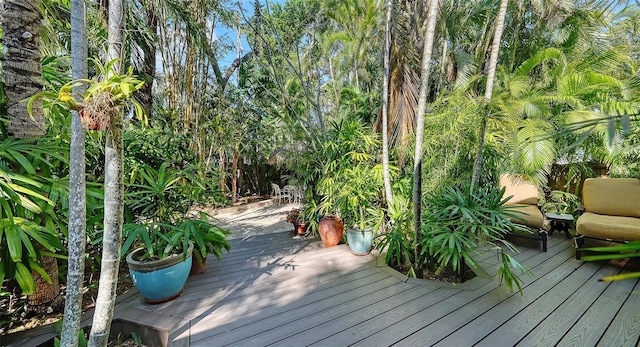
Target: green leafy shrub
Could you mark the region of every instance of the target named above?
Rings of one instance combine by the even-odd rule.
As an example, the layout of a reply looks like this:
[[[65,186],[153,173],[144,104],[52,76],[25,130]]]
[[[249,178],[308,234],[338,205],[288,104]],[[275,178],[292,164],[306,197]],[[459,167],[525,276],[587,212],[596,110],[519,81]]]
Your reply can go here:
[[[513,253],[517,252],[516,248],[503,238],[507,232],[521,228],[510,221],[509,217],[516,218],[517,212],[510,207],[505,205],[509,198],[503,198],[505,188],[499,189],[491,187],[481,187],[472,192],[468,184],[463,187],[449,187],[444,189],[442,193],[433,195],[429,199],[429,206],[423,229],[426,236],[422,241],[422,251],[427,252],[435,261],[436,274],[448,266],[458,273],[463,269],[465,263],[473,268],[478,266],[473,257],[476,250],[480,245],[491,245],[500,251],[503,263],[503,267],[498,271],[498,275],[511,291],[516,285],[520,291],[522,280],[512,271],[512,267],[523,273],[529,272],[505,251],[505,248]]]
[[[410,195],[395,194],[393,204],[387,207],[386,212],[387,221],[383,229],[376,238],[375,248],[381,251],[386,251],[385,259],[385,263],[393,267],[410,264],[413,264],[413,255],[412,240],[414,239],[413,216],[412,210],[410,207]]]
[[[6,279],[15,279],[25,295],[35,291],[35,284],[31,271],[39,272],[45,280],[51,281],[40,265],[42,256],[58,256],[64,249],[60,240],[67,231],[63,206],[66,206],[67,192],[64,182],[48,177],[41,177],[37,173],[42,172],[42,168],[49,165],[45,156],[48,151],[55,153],[56,149],[45,145],[39,146],[28,141],[8,138],[0,142],[0,284]]]
[[[574,194],[557,190],[550,191],[549,197],[543,205],[541,209],[545,212],[548,212],[560,214],[574,214],[574,217],[577,217],[577,210],[580,203],[580,199]]]
[[[137,182],[128,186],[130,190],[127,194],[127,199],[125,216],[126,222],[123,227],[124,240],[120,256],[125,256],[133,245],[143,245],[146,250],[145,258],[164,258],[181,250],[186,258],[189,241],[193,241],[196,248],[204,257],[209,253],[213,253],[219,259],[223,249],[229,251],[231,247],[226,238],[229,232],[211,223],[207,214],[201,211],[199,219],[190,218],[189,211],[193,204],[189,197],[191,186],[178,170],[168,168],[167,163],[163,163],[157,170],[146,165],[141,168]]]
[[[382,179],[381,166],[375,163],[376,157],[375,155],[379,149],[379,139],[359,121],[343,117],[338,121],[332,123],[332,128],[328,133],[328,139],[324,144],[322,155],[325,160],[322,170],[322,176],[316,187],[318,193],[321,197],[320,212],[324,214],[335,214],[342,218],[345,226],[351,227],[355,225],[363,231],[367,226],[372,227],[371,222],[377,213],[376,208],[379,204],[382,188]]]

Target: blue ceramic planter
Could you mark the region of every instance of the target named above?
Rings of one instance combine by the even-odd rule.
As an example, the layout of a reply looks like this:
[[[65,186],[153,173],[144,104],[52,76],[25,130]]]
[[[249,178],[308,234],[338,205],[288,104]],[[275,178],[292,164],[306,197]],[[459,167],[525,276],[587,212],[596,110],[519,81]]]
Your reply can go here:
[[[347,231],[347,241],[352,253],[356,255],[365,255],[369,253],[371,249],[373,237],[373,231],[369,230],[363,232],[359,230],[352,230]]]
[[[182,253],[170,256],[164,259],[146,262],[134,260],[147,251],[143,248],[137,249],[130,253],[126,258],[133,283],[148,303],[156,304],[171,300],[180,295],[182,291],[190,272],[192,264],[193,243],[190,243],[186,260],[184,260]]]

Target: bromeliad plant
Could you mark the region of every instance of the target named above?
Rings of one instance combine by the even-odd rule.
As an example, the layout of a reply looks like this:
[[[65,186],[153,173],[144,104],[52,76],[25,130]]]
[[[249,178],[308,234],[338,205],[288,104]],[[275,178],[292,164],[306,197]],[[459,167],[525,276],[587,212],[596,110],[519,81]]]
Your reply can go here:
[[[522,292],[522,281],[514,272],[512,268],[522,273],[531,273],[507,252],[517,253],[517,249],[510,243],[504,239],[505,234],[520,227],[511,222],[509,218],[517,218],[516,212],[510,207],[504,205],[510,198],[503,198],[505,188],[499,189],[491,187],[481,187],[472,192],[468,184],[461,188],[455,187],[447,187],[442,193],[434,195],[429,199],[429,213],[424,224],[424,232],[426,236],[422,242],[422,251],[429,253],[431,259],[435,260],[435,269],[437,273],[448,267],[459,274],[463,269],[465,263],[474,268],[478,266],[473,257],[476,248],[482,245],[489,245],[499,250],[503,266],[499,270],[497,275],[511,291],[515,286]]]
[[[27,109],[30,114],[33,102],[41,97],[46,104],[47,108],[53,110],[60,107],[67,112],[74,110],[79,112],[84,127],[89,130],[104,130],[108,128],[111,116],[123,106],[131,106],[139,120],[145,121],[143,107],[133,98],[133,93],[143,87],[144,83],[136,78],[131,66],[125,74],[118,74],[114,66],[120,59],[115,59],[109,62],[104,67],[98,60],[92,59],[99,73],[94,79],[81,79],[68,82],[59,89],[58,93],[44,92],[36,94],[27,100]],[[73,92],[73,88],[83,84],[87,84],[86,92],[81,95]]]
[[[292,210],[288,212],[285,218],[286,222],[291,223],[295,225],[302,225],[306,224],[306,220],[304,216],[304,213],[302,209],[292,209]]]

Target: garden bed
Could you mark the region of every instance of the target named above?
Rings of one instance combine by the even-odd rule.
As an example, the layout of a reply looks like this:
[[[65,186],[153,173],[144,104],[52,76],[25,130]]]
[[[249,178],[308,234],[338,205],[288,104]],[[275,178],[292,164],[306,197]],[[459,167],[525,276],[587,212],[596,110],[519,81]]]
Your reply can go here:
[[[61,292],[59,296],[46,305],[36,308],[29,308],[26,295],[22,295],[18,297],[14,295],[0,297],[0,307],[2,307],[2,311],[0,311],[0,335],[7,335],[37,328],[38,327],[54,324],[62,319],[64,310],[65,286],[61,286]],[[85,278],[82,308],[84,313],[94,308],[98,290],[99,274],[85,273]],[[120,265],[117,295],[121,295],[134,287],[127,268],[126,262],[122,261]]]

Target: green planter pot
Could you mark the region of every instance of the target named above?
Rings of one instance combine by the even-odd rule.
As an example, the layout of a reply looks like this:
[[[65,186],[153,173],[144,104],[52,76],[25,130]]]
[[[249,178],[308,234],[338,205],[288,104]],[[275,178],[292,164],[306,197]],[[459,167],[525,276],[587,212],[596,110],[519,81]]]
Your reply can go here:
[[[374,233],[370,230],[363,231],[359,230],[351,229],[347,231],[347,241],[352,253],[356,255],[365,255],[369,254],[372,246],[373,234]]]
[[[147,251],[143,248],[139,248],[130,253],[126,259],[129,266],[130,274],[134,284],[148,303],[155,304],[166,302],[178,297],[181,293],[191,270],[192,263],[193,243],[190,243],[186,260],[183,257],[183,253],[172,255],[164,259],[152,261],[137,261],[136,259]]]

